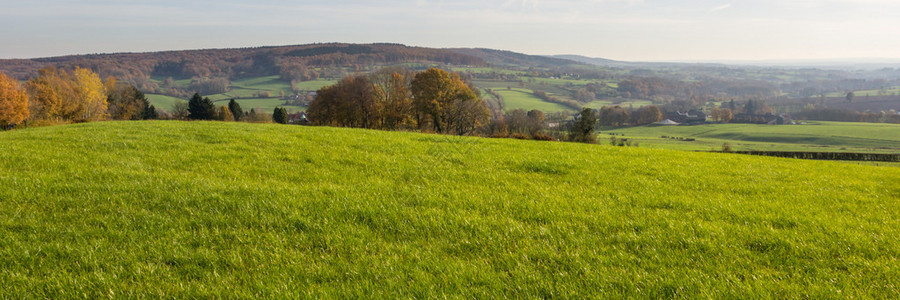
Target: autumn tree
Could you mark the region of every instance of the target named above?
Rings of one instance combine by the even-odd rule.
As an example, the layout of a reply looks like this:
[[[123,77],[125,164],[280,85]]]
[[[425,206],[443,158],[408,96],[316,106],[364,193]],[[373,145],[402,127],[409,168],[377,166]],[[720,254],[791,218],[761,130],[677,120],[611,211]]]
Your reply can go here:
[[[710,114],[714,121],[718,122],[727,123],[733,118],[733,115],[731,110],[727,108],[713,108]]]
[[[135,87],[131,85],[123,85],[117,86],[109,84],[110,80],[114,81],[114,77],[107,80],[106,88],[107,90],[107,100],[109,117],[114,120],[128,120],[151,119],[155,118],[155,110],[145,95]]]
[[[77,98],[81,99],[80,121],[97,121],[106,119],[108,116],[108,108],[106,88],[98,75],[91,70],[78,67],[75,68],[74,75]]]
[[[37,77],[33,78],[26,83],[26,88],[30,96],[30,100],[31,118],[57,121],[72,120],[77,118],[81,109],[81,102],[78,97],[72,75],[64,70],[52,66],[46,68],[40,69]]]
[[[235,118],[230,109],[226,106],[221,106],[217,111],[217,115],[216,119],[222,121],[233,121],[236,119]]]
[[[663,115],[661,111],[658,106],[653,105],[649,105],[640,108],[634,113],[635,125],[642,125],[649,124],[663,120]]]
[[[216,115],[216,108],[212,102],[208,97],[202,97],[196,92],[190,99],[188,103],[188,109],[189,113],[188,118],[196,120],[209,120],[213,119]]]
[[[308,115],[313,124],[320,125],[371,128],[378,128],[380,124],[382,106],[376,101],[375,88],[365,76],[347,76],[334,85],[320,89],[315,98],[310,104],[307,110]]]
[[[171,116],[176,119],[181,120],[187,119],[190,113],[189,108],[189,103],[183,100],[177,99],[173,104],[171,108]]]
[[[528,128],[529,134],[534,135],[542,131],[545,127],[544,122],[546,118],[545,114],[541,111],[536,109],[527,112],[528,120]]]
[[[28,118],[30,114],[28,107],[28,99],[26,91],[20,87],[16,79],[8,77],[2,72],[0,72],[0,129],[4,129],[12,125],[19,124]]]
[[[601,125],[610,126],[624,126],[629,119],[629,112],[617,105],[612,107],[608,106],[603,106],[600,111],[599,121]]]
[[[483,115],[482,112],[487,110],[486,106],[473,89],[466,84],[456,72],[452,73],[436,68],[430,68],[424,72],[418,73],[411,82],[411,91],[418,124],[420,129],[431,129],[438,133],[447,133],[453,131],[460,135],[469,128],[471,123],[462,124],[458,122],[465,119],[460,114],[471,116]]]
[[[506,126],[511,134],[512,133],[525,134],[529,132],[529,121],[528,114],[525,110],[521,109],[515,109],[506,113],[503,119],[505,120]]]
[[[408,128],[413,128],[416,126],[409,87],[411,77],[406,69],[399,68],[388,68],[376,72],[370,75],[369,79],[374,86],[375,98],[382,110],[381,119],[382,128],[392,130]]]

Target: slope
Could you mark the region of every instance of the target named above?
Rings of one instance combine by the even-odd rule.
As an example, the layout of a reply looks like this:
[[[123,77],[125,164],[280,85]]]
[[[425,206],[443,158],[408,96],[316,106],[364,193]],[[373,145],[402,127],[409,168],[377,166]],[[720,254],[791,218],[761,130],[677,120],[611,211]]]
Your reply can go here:
[[[395,132],[215,122],[153,122],[101,122],[0,132],[0,279],[1,298],[25,295],[36,298],[103,297],[429,298],[434,297],[594,297],[779,298],[898,297],[900,245],[894,237],[900,235],[900,169],[810,161],[576,144],[443,136]]]

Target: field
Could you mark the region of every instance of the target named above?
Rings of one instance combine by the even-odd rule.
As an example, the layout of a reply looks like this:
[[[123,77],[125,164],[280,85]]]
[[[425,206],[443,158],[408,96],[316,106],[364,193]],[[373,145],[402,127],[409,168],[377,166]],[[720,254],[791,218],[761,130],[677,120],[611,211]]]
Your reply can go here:
[[[504,110],[509,111],[519,109],[529,110],[536,109],[540,110],[546,113],[564,111],[572,111],[572,109],[566,106],[559,104],[545,101],[535,96],[531,90],[519,89],[498,89],[493,91],[503,97],[504,105]]]
[[[734,150],[791,151],[900,153],[900,125],[891,124],[838,122],[809,122],[805,125],[769,125],[747,124],[715,124],[692,126],[644,126],[602,130],[600,136],[601,142],[608,137],[607,133],[615,133],[617,138],[626,138],[639,143],[640,147],[686,150],[721,150],[723,143],[729,143]],[[661,137],[694,138],[695,142]]]
[[[333,128],[215,122],[138,121],[88,123],[0,132],[0,298],[304,298],[900,298],[900,184],[900,169],[827,162],[579,144],[462,137]]]
[[[293,94],[290,83],[280,80],[280,76],[276,75],[272,76],[267,76],[251,78],[234,81],[230,87],[230,91],[226,93],[210,95],[203,95],[214,101],[217,106],[226,105],[230,99],[234,99],[241,105],[244,110],[258,109],[268,113],[272,113],[275,107],[285,107],[289,113],[305,110],[305,107],[284,105],[285,101],[280,99],[280,94],[282,91],[287,95]],[[161,109],[170,110],[172,106],[179,98],[155,94],[146,94],[152,104]],[[316,80],[308,81],[298,83],[297,87],[302,90],[313,91],[328,85],[334,84],[337,81],[326,79],[320,79]],[[267,97],[260,96],[260,92],[269,92],[271,96]],[[185,85],[189,84],[189,80],[175,81]],[[186,101],[186,99],[179,99]]]

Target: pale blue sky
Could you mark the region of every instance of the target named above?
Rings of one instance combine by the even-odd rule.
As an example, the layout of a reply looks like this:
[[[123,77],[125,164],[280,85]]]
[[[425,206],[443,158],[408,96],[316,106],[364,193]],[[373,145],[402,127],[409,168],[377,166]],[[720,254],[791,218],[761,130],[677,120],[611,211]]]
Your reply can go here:
[[[900,1],[894,0],[701,0],[679,1],[631,0],[544,1],[540,0],[477,0],[443,1],[413,0],[355,1],[351,0],[311,1],[260,0],[252,1],[93,0],[77,1],[48,0],[0,0],[0,58],[27,58],[74,54],[265,46],[329,42],[388,42],[430,47],[481,47],[535,54],[576,54],[622,60],[744,60],[854,58],[900,58]]]

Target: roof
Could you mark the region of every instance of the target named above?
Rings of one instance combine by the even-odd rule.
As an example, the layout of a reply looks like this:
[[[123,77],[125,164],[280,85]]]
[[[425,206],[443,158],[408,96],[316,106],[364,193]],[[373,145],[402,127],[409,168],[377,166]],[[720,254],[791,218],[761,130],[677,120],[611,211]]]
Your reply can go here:
[[[677,125],[680,123],[676,122],[675,122],[669,119],[664,120],[659,122],[654,123],[656,124],[665,125]]]

